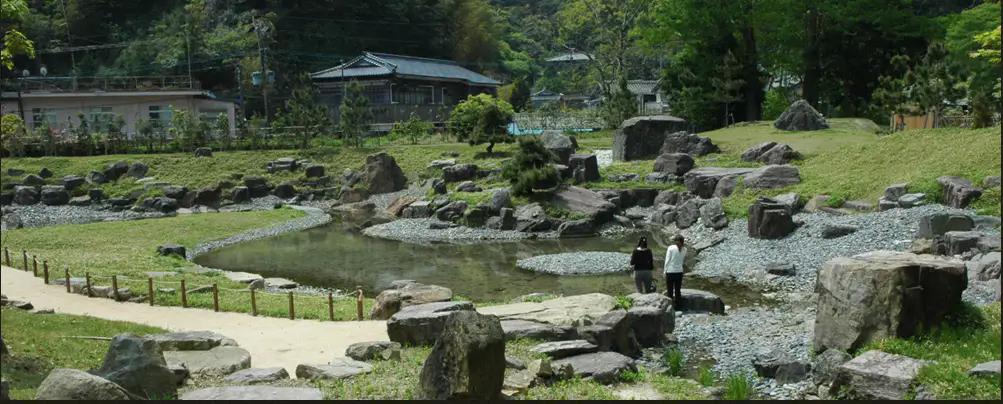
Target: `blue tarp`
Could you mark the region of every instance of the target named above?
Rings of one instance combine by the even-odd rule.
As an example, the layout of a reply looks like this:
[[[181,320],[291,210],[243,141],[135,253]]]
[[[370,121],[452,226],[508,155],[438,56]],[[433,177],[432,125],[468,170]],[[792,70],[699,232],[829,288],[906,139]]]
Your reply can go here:
[[[519,128],[515,122],[508,123],[507,129],[508,133],[514,136],[533,135],[538,135],[542,134],[544,130],[541,128],[529,128],[523,129]],[[595,130],[592,128],[567,128],[563,131],[579,132],[577,133],[587,132],[591,132]]]

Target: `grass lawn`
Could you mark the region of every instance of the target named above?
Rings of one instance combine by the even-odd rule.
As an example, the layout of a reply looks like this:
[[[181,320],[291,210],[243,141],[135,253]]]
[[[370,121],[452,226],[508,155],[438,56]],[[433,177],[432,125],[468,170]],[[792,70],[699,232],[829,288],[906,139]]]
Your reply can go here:
[[[0,311],[3,327],[3,337],[12,355],[4,358],[0,368],[4,379],[9,381],[11,386],[10,395],[13,400],[31,400],[35,398],[36,389],[53,368],[72,368],[86,371],[100,366],[108,347],[108,341],[67,338],[69,336],[87,336],[110,337],[123,333],[148,334],[166,332],[162,329],[125,322],[110,321],[91,317],[59,314],[35,314],[21,310],[4,308]]]
[[[180,280],[185,279],[188,290],[216,283],[220,289],[220,307],[222,311],[250,312],[250,297],[245,285],[233,282],[217,274],[199,274],[188,271],[196,266],[180,258],[158,256],[155,251],[157,246],[167,243],[178,243],[190,249],[203,242],[222,239],[254,228],[265,227],[299,217],[304,213],[291,209],[278,209],[267,211],[199,214],[137,221],[101,222],[88,224],[19,229],[5,232],[0,247],[10,248],[14,266],[20,266],[20,253],[22,249],[42,260],[48,260],[53,273],[52,278],[62,278],[63,268],[69,268],[72,277],[82,277],[89,271],[96,285],[111,286],[110,275],[119,275],[119,287],[129,287],[132,291],[145,295],[147,290],[147,272],[173,272],[175,275],[155,279],[155,288],[180,289]],[[266,316],[288,317],[288,296],[258,292],[256,297],[259,313]],[[326,298],[298,296],[296,300],[296,318],[328,319]],[[335,319],[352,320],[357,316],[355,299],[336,299],[335,304]],[[212,293],[189,293],[188,302],[193,307],[212,308]],[[180,305],[180,292],[168,293],[157,293],[156,303],[160,305]],[[373,300],[367,298],[364,309],[366,314],[371,307]]]
[[[1001,377],[969,377],[966,372],[977,364],[1001,359],[1001,306],[999,302],[981,308],[977,308],[967,305],[950,319],[948,325],[923,336],[911,339],[888,339],[871,343],[859,352],[875,349],[919,359],[936,361],[936,363],[925,367],[921,370],[918,379],[919,383],[930,388],[937,398],[943,400],[1001,400]]]

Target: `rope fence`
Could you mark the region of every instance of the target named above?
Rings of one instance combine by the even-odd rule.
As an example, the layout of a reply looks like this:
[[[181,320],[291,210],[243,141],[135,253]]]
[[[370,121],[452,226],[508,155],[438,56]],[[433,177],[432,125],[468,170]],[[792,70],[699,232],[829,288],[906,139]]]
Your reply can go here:
[[[364,295],[360,286],[352,294],[345,296],[336,296],[330,292],[323,296],[300,294],[292,292],[277,293],[253,288],[220,288],[217,283],[189,286],[186,279],[176,281],[157,279],[153,277],[135,278],[124,275],[92,275],[88,272],[83,272],[83,288],[77,291],[89,297],[107,297],[119,302],[148,302],[151,307],[158,304],[167,306],[178,305],[182,308],[199,307],[207,304],[193,304],[190,298],[211,293],[211,307],[214,312],[221,312],[220,297],[222,291],[229,296],[238,296],[237,301],[246,301],[249,306],[249,312],[253,317],[262,314],[259,308],[259,299],[287,299],[286,313],[289,319],[297,319],[296,308],[298,303],[302,308],[311,303],[315,306],[326,306],[327,321],[336,321],[335,300],[356,299],[356,321],[362,321],[364,317]],[[28,250],[21,250],[21,268],[14,266],[9,248],[3,247],[3,265],[27,272],[31,271],[34,277],[39,278],[39,257],[32,254],[29,261]],[[74,293],[73,275],[68,267],[64,266],[62,275],[66,293]],[[51,284],[50,267],[57,267],[48,260],[42,258],[41,273],[45,285]],[[145,289],[146,297],[132,292]],[[176,291],[179,296],[177,301],[172,299]],[[105,292],[103,296],[97,296],[95,292]],[[199,302],[210,299],[195,298]]]

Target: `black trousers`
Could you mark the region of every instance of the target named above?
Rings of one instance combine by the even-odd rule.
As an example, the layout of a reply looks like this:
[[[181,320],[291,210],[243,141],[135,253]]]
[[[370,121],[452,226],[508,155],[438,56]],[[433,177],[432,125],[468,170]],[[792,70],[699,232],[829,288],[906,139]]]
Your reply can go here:
[[[674,302],[681,298],[681,289],[683,277],[683,273],[665,273],[666,281],[666,291],[668,297],[674,300]]]

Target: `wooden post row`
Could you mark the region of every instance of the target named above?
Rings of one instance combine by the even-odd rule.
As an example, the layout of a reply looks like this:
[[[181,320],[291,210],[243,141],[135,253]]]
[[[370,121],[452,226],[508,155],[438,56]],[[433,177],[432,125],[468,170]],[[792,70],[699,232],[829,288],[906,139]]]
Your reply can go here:
[[[332,293],[328,293],[328,312],[330,321],[334,321],[334,316],[333,299],[333,295]]]
[[[43,260],[43,272],[44,284],[48,285],[50,282],[49,266],[48,265],[47,260]]]
[[[112,275],[112,282],[113,296],[115,301],[119,301],[119,293],[118,288],[117,275]]]
[[[33,276],[36,277],[38,276],[38,264],[37,257],[33,255],[32,258],[32,266]]]
[[[28,271],[28,256],[26,250],[22,250],[23,265],[23,269],[24,271]]]
[[[9,250],[7,247],[4,247],[4,261],[6,266],[10,267],[11,265],[11,260]]]
[[[360,287],[357,291],[358,295],[357,296],[357,320],[362,322],[363,318],[363,292]]]
[[[155,300],[156,296],[155,292],[153,279],[152,277],[148,277],[148,290],[149,302],[150,306],[154,306],[155,304]]]
[[[66,289],[67,293],[72,293],[71,287],[70,276],[68,268],[64,268],[65,284]]]
[[[289,292],[288,294],[289,310],[289,317],[291,320],[295,319],[295,313],[294,296],[293,292]]]
[[[218,285],[214,283],[212,286],[213,294],[213,307],[215,312],[219,312],[219,294]]]
[[[252,288],[250,291],[251,301],[251,312],[252,316],[257,316],[258,313],[257,310],[256,298],[255,289]]]
[[[181,303],[183,308],[188,308],[187,295],[186,282],[183,278],[181,281]]]
[[[91,280],[89,272],[85,272],[85,285],[87,289],[87,296],[89,297],[93,297],[93,293],[91,287]]]

